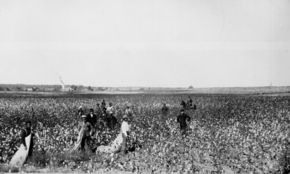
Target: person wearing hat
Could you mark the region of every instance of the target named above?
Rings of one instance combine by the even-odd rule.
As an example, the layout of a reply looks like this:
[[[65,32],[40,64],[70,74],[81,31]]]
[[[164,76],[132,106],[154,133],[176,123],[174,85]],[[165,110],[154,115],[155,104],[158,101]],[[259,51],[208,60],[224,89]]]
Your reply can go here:
[[[78,116],[82,116],[84,114],[83,107],[81,105],[78,109],[77,114],[78,112]]]
[[[185,135],[186,134],[187,126],[187,121],[188,123],[191,119],[184,111],[184,109],[182,109],[181,108],[180,113],[177,118],[177,122],[180,124],[180,128],[182,135]]]
[[[126,152],[126,144],[128,135],[131,127],[129,123],[129,118],[126,114],[125,116],[124,114],[123,119],[121,126],[121,132],[123,137],[123,141],[121,147],[121,153],[125,154]]]
[[[73,149],[71,151],[81,149],[79,150],[83,151],[90,149],[88,148],[90,144],[91,136],[92,125],[91,124],[88,120],[87,115],[83,115],[81,116],[82,122],[80,124],[80,130],[78,136],[77,141]]]

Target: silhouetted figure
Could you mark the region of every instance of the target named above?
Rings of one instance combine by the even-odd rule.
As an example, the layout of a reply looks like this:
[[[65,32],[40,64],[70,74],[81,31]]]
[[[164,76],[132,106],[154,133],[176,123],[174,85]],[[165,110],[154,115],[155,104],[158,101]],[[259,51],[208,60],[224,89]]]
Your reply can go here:
[[[169,109],[164,102],[162,109],[161,108],[162,114],[167,115],[169,111]]]
[[[181,105],[183,109],[186,109],[186,102],[183,100],[182,100],[180,105]]]
[[[188,123],[191,119],[184,111],[184,109],[181,109],[180,113],[177,118],[177,121],[180,125],[180,129],[182,134],[185,135],[187,130],[187,121]]]
[[[104,111],[104,108],[106,108],[106,103],[104,99],[103,98],[101,105],[101,106]]]
[[[81,144],[80,149],[83,151],[90,151],[91,149],[90,150],[91,140],[91,136],[92,126],[88,118],[87,117],[89,116],[83,115],[82,117],[83,121],[82,125],[83,133],[81,140]]]

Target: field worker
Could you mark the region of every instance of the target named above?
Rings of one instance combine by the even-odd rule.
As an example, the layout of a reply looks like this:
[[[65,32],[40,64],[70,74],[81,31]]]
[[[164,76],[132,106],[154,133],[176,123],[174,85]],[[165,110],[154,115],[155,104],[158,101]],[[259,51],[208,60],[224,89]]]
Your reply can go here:
[[[99,103],[97,103],[96,112],[97,117],[100,118],[102,115],[102,109]]]
[[[130,127],[128,116],[124,114],[123,119],[120,132],[117,137],[112,143],[107,146],[100,146],[97,148],[97,152],[110,153],[114,153],[121,152],[123,154],[127,153],[126,152],[126,143],[127,139],[130,129],[131,125]]]
[[[26,161],[29,160],[32,155],[33,145],[33,135],[31,127],[31,123],[30,121],[26,121],[24,124],[24,126],[20,133],[21,143],[20,147],[19,148],[15,154],[14,154],[9,163],[9,166],[12,167],[21,168]]]
[[[186,109],[186,104],[184,100],[182,100],[180,105],[181,105],[183,109]]]
[[[94,128],[97,122],[97,116],[94,112],[94,109],[91,108],[89,114],[87,115],[88,119],[88,120],[92,125]]]
[[[169,109],[164,102],[163,105],[161,109],[161,113],[159,119],[162,121],[167,119],[167,114],[168,116]],[[162,123],[164,122],[159,122]]]
[[[115,110],[112,103],[110,101],[108,108],[107,106],[107,110],[106,110],[109,115],[113,115]]]
[[[124,155],[126,152],[126,144],[128,135],[131,127],[129,123],[129,118],[126,114],[125,116],[124,114],[123,119],[121,126],[121,132],[123,136],[121,137],[123,137],[123,141],[121,149],[121,151]]]
[[[84,113],[82,106],[81,105],[78,109],[78,116],[82,116]]]
[[[166,105],[166,103],[163,103],[163,106],[161,110],[162,112],[162,114],[166,115],[168,113],[169,109]]]
[[[184,111],[184,109],[182,109],[181,108],[180,113],[177,118],[177,122],[180,124],[180,128],[182,135],[185,135],[186,134],[187,126],[187,121],[188,123],[191,119]]]
[[[82,117],[84,122],[83,123],[83,131],[84,131],[81,143],[81,149],[82,151],[89,150],[90,143],[91,139],[91,136],[92,126],[90,122],[90,118],[89,120],[86,115],[83,115]]]
[[[114,129],[117,123],[117,118],[114,116],[115,110],[112,103],[110,102],[108,107],[107,108],[107,116],[106,121],[107,119],[107,125],[111,130]]]
[[[116,117],[112,114],[107,114],[106,119],[106,123],[108,128],[111,130],[115,129],[116,126],[118,122]]]
[[[188,99],[187,104],[189,108],[192,108],[193,106],[193,102],[190,96],[188,96]]]
[[[88,150],[89,148],[91,137],[91,131],[92,127],[90,122],[88,120],[86,115],[81,115],[82,121],[80,125],[80,129],[76,144],[72,150],[72,151],[81,149],[79,150],[83,151]]]
[[[102,108],[106,108],[106,103],[104,99],[103,98],[101,105]]]
[[[104,128],[104,123],[103,112],[101,107],[99,103],[97,103],[96,113],[97,119],[97,124],[95,125],[96,129],[100,130],[100,128],[101,130],[103,126]]]
[[[118,106],[116,106],[115,110],[115,114],[116,118],[122,118],[123,113],[122,115],[122,109]]]
[[[29,149],[28,152],[28,157],[31,157],[32,156],[33,146],[33,139],[31,135],[30,145],[28,148],[26,144],[25,138],[31,134],[32,135],[33,135],[32,132],[31,125],[31,121],[26,121],[25,124],[24,128],[21,131],[21,142],[24,146],[25,150]]]
[[[97,123],[97,117],[94,113],[94,111],[91,107],[89,114],[88,113],[87,118],[88,122],[90,122],[92,130],[91,129],[92,135],[94,135],[96,130],[95,130]]]
[[[126,105],[125,114],[126,115],[128,116],[131,121],[133,118],[133,112],[129,105]]]

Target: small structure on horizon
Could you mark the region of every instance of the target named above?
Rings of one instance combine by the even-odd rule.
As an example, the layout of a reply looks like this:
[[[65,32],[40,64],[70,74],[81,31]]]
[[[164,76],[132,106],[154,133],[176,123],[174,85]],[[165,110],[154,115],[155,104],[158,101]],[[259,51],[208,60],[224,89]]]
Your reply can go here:
[[[69,86],[65,85],[65,84],[62,79],[63,78],[59,77],[61,84],[62,88],[61,89],[62,92],[71,92],[74,90]]]

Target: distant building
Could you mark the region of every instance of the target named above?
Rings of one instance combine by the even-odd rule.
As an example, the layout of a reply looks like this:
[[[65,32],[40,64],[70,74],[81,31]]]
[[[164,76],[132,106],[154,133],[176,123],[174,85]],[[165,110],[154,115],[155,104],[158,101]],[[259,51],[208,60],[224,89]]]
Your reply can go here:
[[[26,91],[31,92],[33,91],[33,88],[27,88]]]
[[[38,91],[38,88],[36,87],[29,87],[25,89],[27,90],[25,91],[31,92]]]
[[[61,89],[62,92],[70,92],[74,91],[72,87],[65,85],[65,84],[62,79],[63,78],[59,77],[61,84],[62,88]]]

